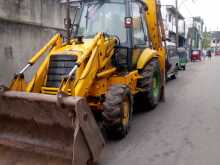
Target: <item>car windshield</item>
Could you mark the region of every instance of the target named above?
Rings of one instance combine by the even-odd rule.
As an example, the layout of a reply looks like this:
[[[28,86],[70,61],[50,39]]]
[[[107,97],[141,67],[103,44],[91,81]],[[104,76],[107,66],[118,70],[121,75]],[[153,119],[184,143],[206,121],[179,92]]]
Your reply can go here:
[[[182,52],[178,52],[179,57],[182,57],[183,58],[187,56],[186,52],[180,51]]]
[[[87,38],[94,37],[97,32],[102,32],[106,33],[110,35],[115,35],[119,37],[121,42],[125,42],[126,40],[126,30],[124,26],[125,10],[125,5],[123,0],[119,1],[106,1],[108,2],[99,1],[91,3],[87,3],[84,5],[81,17],[79,24],[79,28],[77,34],[83,36]]]
[[[194,54],[199,54],[201,52],[199,50],[195,50],[191,53]]]

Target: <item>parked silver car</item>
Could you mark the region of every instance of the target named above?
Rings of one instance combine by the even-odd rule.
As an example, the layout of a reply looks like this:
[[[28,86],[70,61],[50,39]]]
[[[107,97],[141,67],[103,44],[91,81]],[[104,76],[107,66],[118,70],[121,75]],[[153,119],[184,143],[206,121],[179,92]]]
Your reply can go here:
[[[176,76],[178,72],[179,60],[179,59],[178,55],[176,51],[176,47],[175,43],[169,42],[167,42],[167,59],[166,63],[167,67],[166,66],[167,72],[167,79],[176,79]]]

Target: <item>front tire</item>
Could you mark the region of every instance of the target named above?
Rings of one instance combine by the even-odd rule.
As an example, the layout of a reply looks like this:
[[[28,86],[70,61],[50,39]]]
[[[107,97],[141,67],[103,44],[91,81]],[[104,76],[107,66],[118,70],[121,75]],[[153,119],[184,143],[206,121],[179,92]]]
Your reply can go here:
[[[133,108],[133,99],[129,88],[125,85],[114,85],[109,88],[109,89],[106,95],[105,101],[103,105],[104,110],[103,113],[103,124],[106,131],[108,137],[114,139],[120,139],[126,136],[129,130],[130,124],[132,118]]]
[[[172,80],[175,80],[176,78],[176,74],[173,74],[171,77]]]
[[[186,70],[186,66],[184,66],[182,67],[184,71]]]
[[[161,80],[160,67],[159,63],[157,59],[153,59],[151,62],[146,65],[140,73],[143,78],[141,78],[138,82],[138,87],[142,89],[144,91],[137,94],[137,95],[136,99],[137,107],[146,110],[151,110],[155,108],[158,104],[160,99],[161,89]]]

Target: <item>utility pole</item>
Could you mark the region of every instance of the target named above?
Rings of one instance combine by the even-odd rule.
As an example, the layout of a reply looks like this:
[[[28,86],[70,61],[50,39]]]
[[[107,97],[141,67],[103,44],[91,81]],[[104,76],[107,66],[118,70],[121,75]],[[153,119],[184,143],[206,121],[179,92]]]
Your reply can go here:
[[[193,17],[191,18],[193,19],[192,28],[190,34],[190,42],[189,53],[191,56],[191,52],[193,47],[192,43],[193,45],[194,35],[195,30],[194,32],[195,24],[194,26],[195,22],[195,18]]]
[[[176,4],[176,14],[175,18],[176,26],[176,52],[179,46],[179,31],[178,26],[179,18],[178,5],[178,0],[175,0]]]
[[[65,25],[67,36],[67,43],[70,44],[71,36],[71,24],[70,9],[70,0],[67,0],[66,3],[67,3],[66,6],[66,17],[64,23],[65,21]]]

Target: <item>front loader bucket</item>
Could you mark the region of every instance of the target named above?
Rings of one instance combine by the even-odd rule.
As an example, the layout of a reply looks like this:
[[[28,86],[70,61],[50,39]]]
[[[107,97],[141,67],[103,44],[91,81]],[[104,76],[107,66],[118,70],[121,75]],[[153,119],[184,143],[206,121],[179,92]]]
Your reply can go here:
[[[25,150],[64,158],[73,160],[74,165],[84,165],[97,161],[100,154],[104,146],[104,140],[98,126],[88,105],[85,99],[80,97],[63,97],[62,101],[58,101],[57,96],[53,95],[8,91],[2,91],[0,95],[0,144]]]

